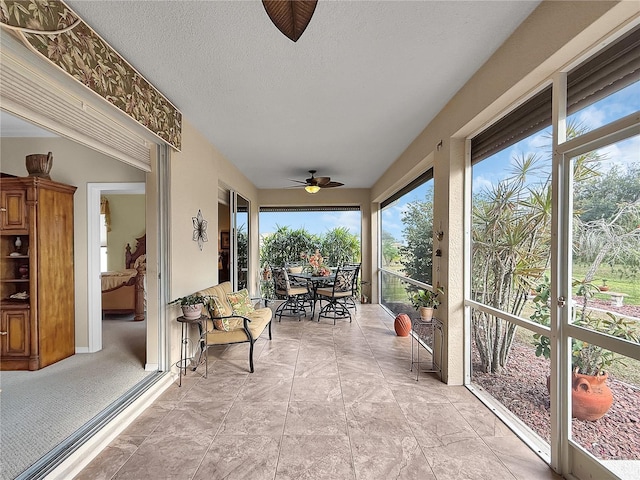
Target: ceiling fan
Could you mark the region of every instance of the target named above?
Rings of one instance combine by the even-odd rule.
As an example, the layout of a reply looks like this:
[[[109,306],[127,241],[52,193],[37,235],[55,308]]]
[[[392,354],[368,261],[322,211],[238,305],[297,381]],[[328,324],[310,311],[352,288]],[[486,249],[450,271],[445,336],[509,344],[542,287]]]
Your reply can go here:
[[[305,189],[308,193],[315,194],[323,188],[330,188],[343,186],[344,184],[339,182],[331,181],[330,177],[315,177],[316,170],[309,170],[311,177],[304,180],[305,181],[290,179],[290,180],[297,183],[303,184]]]

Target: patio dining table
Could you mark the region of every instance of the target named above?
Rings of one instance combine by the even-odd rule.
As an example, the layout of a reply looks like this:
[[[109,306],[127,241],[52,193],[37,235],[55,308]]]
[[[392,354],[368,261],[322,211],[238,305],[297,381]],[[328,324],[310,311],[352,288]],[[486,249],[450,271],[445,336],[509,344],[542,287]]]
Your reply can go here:
[[[308,285],[311,285],[311,289],[313,294],[312,305],[312,319],[315,314],[315,307],[317,299],[317,288],[330,284],[335,281],[335,272],[332,270],[333,273],[327,276],[323,276],[315,275],[311,273],[289,273],[289,278],[306,281]]]

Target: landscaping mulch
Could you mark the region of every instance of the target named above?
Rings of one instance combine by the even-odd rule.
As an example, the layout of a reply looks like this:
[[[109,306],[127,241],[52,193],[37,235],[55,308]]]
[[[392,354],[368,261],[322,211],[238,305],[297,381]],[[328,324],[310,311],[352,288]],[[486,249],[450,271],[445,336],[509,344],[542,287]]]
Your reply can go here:
[[[551,435],[550,410],[550,399],[546,384],[550,371],[550,360],[535,356],[534,346],[520,342],[515,338],[513,344],[506,371],[501,374],[488,374],[481,372],[478,356],[474,346],[472,350],[472,383],[481,387],[499,401],[548,443]],[[640,385],[630,385],[610,375],[607,383],[613,392],[614,402],[611,408],[601,419],[592,422],[572,419],[572,439],[601,460],[640,460]],[[640,319],[640,306],[636,305],[612,306],[610,302],[602,300],[589,300],[589,306]],[[416,332],[427,344],[431,344],[430,329],[414,325]],[[415,311],[407,309],[404,313],[408,313],[411,318],[415,318]]]
[[[475,356],[472,381],[487,391],[546,441],[550,443],[550,400],[546,384],[547,376],[550,372],[550,361],[535,356],[532,346],[514,341],[506,371],[502,374],[488,374],[480,372],[480,366]],[[572,419],[572,439],[601,460],[640,460],[640,387],[629,385],[611,376],[607,380],[614,397],[614,403],[608,412],[601,419],[592,422]]]

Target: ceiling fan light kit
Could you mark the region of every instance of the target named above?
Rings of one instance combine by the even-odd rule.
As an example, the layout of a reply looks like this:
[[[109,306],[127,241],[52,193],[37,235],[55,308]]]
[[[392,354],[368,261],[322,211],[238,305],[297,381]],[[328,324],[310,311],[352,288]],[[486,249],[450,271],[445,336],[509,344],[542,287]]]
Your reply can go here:
[[[305,191],[311,194],[314,194],[319,192],[321,188],[321,187],[317,185],[308,185],[304,187]]]

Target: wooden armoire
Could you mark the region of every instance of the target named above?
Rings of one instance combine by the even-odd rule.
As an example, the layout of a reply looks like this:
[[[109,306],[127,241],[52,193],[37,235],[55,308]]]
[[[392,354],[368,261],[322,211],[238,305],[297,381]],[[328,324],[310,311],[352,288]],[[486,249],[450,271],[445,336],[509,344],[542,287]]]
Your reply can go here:
[[[33,177],[0,177],[0,294],[0,370],[37,370],[75,354],[74,241],[73,197],[76,187],[63,184],[45,178]]]

